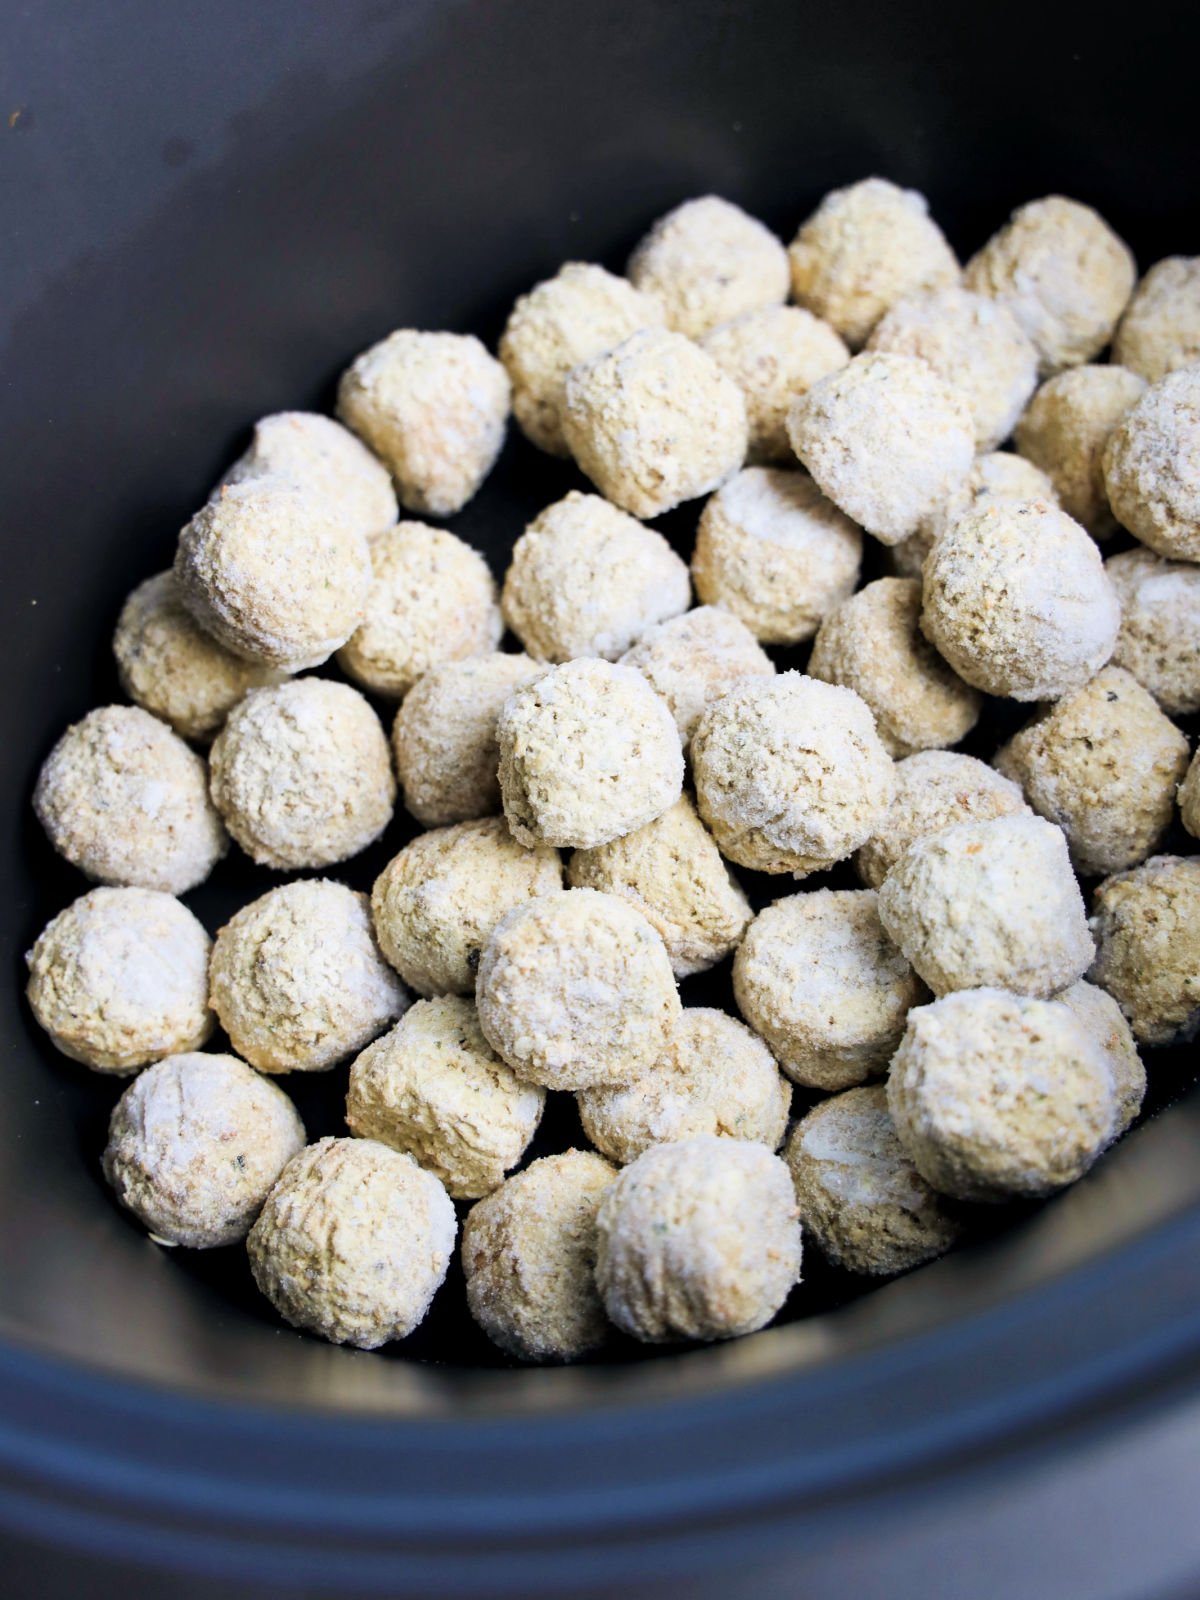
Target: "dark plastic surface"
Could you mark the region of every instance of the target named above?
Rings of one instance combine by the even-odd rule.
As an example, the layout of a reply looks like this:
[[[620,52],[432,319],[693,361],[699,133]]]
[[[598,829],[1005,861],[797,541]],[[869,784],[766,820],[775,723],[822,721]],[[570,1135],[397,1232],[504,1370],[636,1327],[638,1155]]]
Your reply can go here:
[[[1192,1096],[1137,1132],[1078,1190],[963,1253],[870,1295],[813,1261],[784,1326],[733,1348],[556,1372],[495,1371],[495,1353],[466,1327],[454,1284],[422,1334],[382,1358],[334,1350],[281,1329],[253,1295],[239,1256],[161,1253],[109,1204],[95,1163],[115,1089],[47,1050],[19,1002],[22,952],[49,915],[84,886],[45,846],[27,808],[33,772],[64,724],[115,691],[107,637],[128,587],[169,560],[175,534],[262,412],[327,403],[346,358],[396,324],[467,327],[493,340],[514,295],[570,256],[616,265],[651,218],[686,195],[717,189],[788,234],[827,187],[876,171],[923,188],[958,249],[969,253],[1019,200],[1056,189],[1096,203],[1148,262],[1200,248],[1200,168],[1194,158],[1195,8],[1170,2],[1145,15],[1056,5],[678,4],[530,1],[169,6],[37,0],[0,16],[0,381],[2,620],[9,676],[0,753],[0,924],[10,982],[0,986],[0,1329],[0,1523],[61,1545],[204,1571],[387,1589],[561,1590],[592,1576],[718,1571],[841,1537],[853,1544],[989,1475],[1164,1403],[1186,1406],[1200,1353],[1200,1110]],[[530,514],[575,480],[514,437],[485,493],[452,525],[497,560]],[[273,877],[230,868],[191,900],[211,926]],[[341,1075],[298,1091],[314,1132],[335,1115]],[[1158,1105],[1190,1080],[1191,1060],[1151,1060]],[[345,875],[364,884],[404,836],[399,828]],[[685,543],[695,514],[684,510],[668,526]]]

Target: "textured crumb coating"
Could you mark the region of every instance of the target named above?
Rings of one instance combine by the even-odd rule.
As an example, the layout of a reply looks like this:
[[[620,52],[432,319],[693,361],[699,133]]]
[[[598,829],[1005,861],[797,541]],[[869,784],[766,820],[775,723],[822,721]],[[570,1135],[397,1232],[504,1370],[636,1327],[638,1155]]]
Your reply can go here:
[[[1178,789],[1178,799],[1183,825],[1193,837],[1200,838],[1200,751],[1192,758],[1183,781]]]
[[[1147,547],[1168,558],[1200,563],[1200,366],[1174,371],[1149,387],[1127,412],[1110,435],[1104,450],[1103,465],[1109,501],[1117,520]]]
[[[1136,372],[1152,384],[1169,372],[1200,362],[1200,257],[1169,257],[1155,264],[1139,282],[1114,338],[1112,360]]]
[[[681,739],[687,744],[707,707],[743,678],[774,676],[775,667],[744,622],[730,611],[714,605],[704,605],[647,630],[621,660],[621,664],[638,670],[673,713]]]
[[[790,465],[794,458],[785,423],[793,400],[821,378],[846,365],[851,352],[833,328],[802,307],[777,305],[749,311],[715,327],[700,340],[701,347],[740,388],[745,400],[749,428],[748,463],[766,465]]]
[[[1200,858],[1161,855],[1103,881],[1096,891],[1089,925],[1096,944],[1096,956],[1086,977],[1115,998],[1140,1043],[1153,1046],[1190,1041],[1200,1030]]]
[[[829,1091],[844,1089],[883,1073],[900,1039],[908,1010],[926,998],[925,987],[880,923],[876,892],[869,890],[821,890],[788,896],[761,911],[749,928],[734,960],[734,995],[743,1016],[768,1044],[787,1076],[805,1087]]]
[[[349,526],[370,536],[396,522],[399,509],[391,476],[386,466],[355,435],[328,416],[313,413],[287,412],[264,416],[255,426],[250,446],[226,473],[220,487],[261,478],[280,477],[290,480],[304,494],[325,500]]]
[[[632,253],[626,270],[634,287],[661,304],[669,328],[697,340],[716,326],[741,314],[784,303],[789,291],[789,264],[784,246],[763,224],[727,200],[710,195],[685,202],[657,220]]]
[[[1071,1011],[1099,1048],[1111,1074],[1115,1092],[1117,1113],[1111,1137],[1114,1141],[1129,1128],[1139,1115],[1147,1086],[1146,1072],[1129,1024],[1116,1001],[1102,989],[1089,982],[1081,980],[1058,993],[1053,999]]]
[[[258,1287],[288,1323],[334,1342],[370,1350],[407,1336],[422,1321],[450,1263],[458,1231],[454,1207],[440,1182],[405,1155],[366,1139],[324,1138],[304,1150],[288,1164],[267,1200],[247,1240],[251,1268]]]
[[[924,562],[937,536],[958,516],[989,499],[1040,500],[1054,506],[1058,504],[1056,490],[1047,474],[1019,455],[1006,451],[994,451],[976,457],[966,481],[922,521],[915,532],[886,551],[884,560],[892,575],[921,579]]]
[[[1109,504],[1104,477],[1103,452],[1113,430],[1146,388],[1145,380],[1119,365],[1078,366],[1050,378],[1038,391],[1017,426],[1015,440],[1020,454],[1048,474],[1063,510],[1082,525],[1098,540],[1106,540],[1116,531],[1117,523]]]
[[[1111,661],[1129,671],[1172,717],[1200,710],[1200,567],[1189,563],[1169,561],[1141,547],[1112,556],[1106,563],[1107,574],[1117,594],[1121,608],[1121,626]]]

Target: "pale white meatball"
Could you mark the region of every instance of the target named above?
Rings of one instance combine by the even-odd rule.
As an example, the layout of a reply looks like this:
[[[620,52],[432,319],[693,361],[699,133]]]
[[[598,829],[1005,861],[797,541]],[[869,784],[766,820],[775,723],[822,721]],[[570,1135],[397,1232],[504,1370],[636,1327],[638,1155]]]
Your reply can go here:
[[[221,487],[260,478],[280,477],[290,480],[303,494],[325,500],[353,528],[370,536],[394,523],[399,511],[389,469],[350,432],[332,419],[315,413],[287,412],[265,416],[255,425],[251,445],[225,475]]]
[[[1115,1000],[1102,989],[1087,981],[1079,981],[1055,996],[1055,1001],[1070,1010],[1099,1048],[1110,1071],[1116,1096],[1117,1116],[1112,1132],[1113,1141],[1126,1131],[1139,1115],[1147,1084],[1146,1072],[1129,1024]]]
[[[1110,434],[1104,452],[1104,472],[1109,501],[1117,520],[1148,547],[1169,558],[1200,563],[1200,365],[1172,372],[1145,391]]]
[[[1089,926],[1096,942],[1096,958],[1086,976],[1116,999],[1141,1044],[1160,1045],[1190,1041],[1200,1029],[1200,858],[1162,855],[1105,880],[1097,889]]]
[[[1200,257],[1169,257],[1155,264],[1143,277],[1129,303],[1115,337],[1112,359],[1153,383],[1171,371],[1200,362]]]
[[[1116,521],[1110,509],[1104,479],[1103,452],[1112,431],[1143,392],[1146,382],[1134,373],[1116,365],[1082,365],[1054,376],[1041,386],[1016,428],[1016,448],[1049,476],[1063,510],[1081,524],[1098,540],[1108,539],[1116,530]]]
[[[91,712],[61,736],[40,770],[33,798],[34,809],[55,850],[94,881],[183,894],[201,883],[228,849],[227,832],[209,797],[206,763],[160,720],[137,707],[107,706]]]
[[[773,676],[776,669],[743,621],[721,606],[704,605],[647,630],[638,642],[621,659],[621,664],[638,670],[671,710],[682,740],[688,744],[705,709],[742,678]]]
[[[474,495],[490,471],[503,444],[512,388],[505,370],[474,336],[400,329],[360,355],[341,377],[337,409],[343,421],[385,462],[394,477],[399,500],[406,509],[424,515],[448,516],[461,509]]]
[[[777,305],[747,312],[710,330],[700,342],[703,349],[742,390],[746,404],[749,428],[748,460],[751,464],[788,465],[794,460],[785,422],[793,400],[821,378],[845,365],[851,357],[848,348],[831,326],[801,307]]]
[[[1020,455],[1005,451],[994,451],[977,457],[964,483],[920,523],[915,533],[885,551],[885,563],[891,574],[921,579],[924,561],[936,538],[958,516],[989,499],[1020,500],[1040,500],[1055,506],[1059,503],[1056,492],[1047,474]]]
[[[1111,661],[1129,671],[1172,717],[1200,710],[1200,565],[1169,561],[1141,547],[1111,557],[1104,566],[1121,605],[1121,626]]]
[[[761,223],[727,200],[711,195],[685,202],[658,220],[635,249],[626,268],[633,286],[661,303],[669,327],[696,340],[716,326],[742,313],[784,303],[789,287],[788,257],[782,243]]]

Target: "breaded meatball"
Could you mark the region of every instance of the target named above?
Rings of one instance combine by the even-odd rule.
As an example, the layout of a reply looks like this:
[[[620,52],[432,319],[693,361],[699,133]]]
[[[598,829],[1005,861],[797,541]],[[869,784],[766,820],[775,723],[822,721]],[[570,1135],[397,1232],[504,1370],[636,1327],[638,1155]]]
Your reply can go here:
[[[636,247],[627,265],[628,276],[635,287],[661,304],[669,328],[697,340],[714,327],[740,314],[784,303],[789,287],[788,257],[782,243],[765,226],[732,203],[711,195],[685,202],[659,219]]]
[[[1169,257],[1153,265],[1138,284],[1114,338],[1112,359],[1153,383],[1170,372],[1200,362],[1200,257]]]
[[[1086,976],[1116,999],[1139,1042],[1151,1046],[1190,1041],[1200,1029],[1200,858],[1159,855],[1130,870],[1106,879],[1097,889],[1089,925],[1096,942],[1096,956]]]
[[[747,459],[750,464],[790,465],[794,458],[786,427],[787,413],[794,399],[821,378],[845,365],[851,357],[848,348],[832,327],[800,306],[775,305],[744,313],[715,327],[701,339],[701,347],[740,388],[746,403],[749,431]]]
[[[1169,561],[1141,547],[1112,556],[1104,566],[1121,605],[1121,626],[1111,661],[1129,671],[1155,698],[1168,715],[1181,715],[1200,710],[1200,567],[1189,563]]]
[[[1016,428],[1016,443],[1020,453],[1049,475],[1063,510],[1086,528],[1098,540],[1108,539],[1116,530],[1116,522],[1109,505],[1103,473],[1103,451],[1111,433],[1146,387],[1144,379],[1118,365],[1085,365],[1061,372],[1041,386]]]
[[[1021,456],[1005,451],[993,451],[977,457],[964,483],[920,523],[915,533],[885,551],[885,564],[894,576],[921,578],[925,559],[937,536],[958,516],[990,499],[1021,500],[1041,500],[1053,506],[1058,504],[1057,494],[1048,475]]]
[[[399,511],[389,469],[349,431],[331,418],[314,413],[286,412],[263,417],[255,426],[250,447],[224,475],[221,487],[255,479],[281,477],[291,481],[303,494],[325,500],[353,528],[370,536],[395,523]]]
[[[1200,365],[1172,372],[1145,391],[1110,434],[1104,451],[1103,466],[1109,501],[1117,520],[1143,543],[1161,555],[1183,561],[1200,562],[1200,370]]]
[[[1117,1117],[1110,1137],[1114,1140],[1126,1131],[1139,1115],[1147,1084],[1146,1073],[1129,1025],[1116,1001],[1102,989],[1089,982],[1079,981],[1054,996],[1055,1002],[1068,1008],[1098,1046],[1111,1074],[1116,1097]]]
[[[746,678],[772,676],[776,669],[745,623],[727,609],[707,604],[649,629],[621,659],[621,664],[638,670],[671,710],[682,740],[687,745],[705,709],[736,683]]]

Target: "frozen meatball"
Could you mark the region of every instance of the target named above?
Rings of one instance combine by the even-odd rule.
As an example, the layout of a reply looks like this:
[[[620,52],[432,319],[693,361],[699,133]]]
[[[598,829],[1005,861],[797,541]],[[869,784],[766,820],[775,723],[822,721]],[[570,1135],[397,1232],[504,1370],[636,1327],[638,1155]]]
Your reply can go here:
[[[716,843],[701,821],[690,798],[685,793],[659,817],[641,829],[593,849],[577,850],[569,862],[567,876],[570,886],[596,889],[627,898],[647,919],[664,940],[677,979],[707,970],[735,947],[752,915],[748,900],[720,856]]]
[[[1090,927],[1096,941],[1096,958],[1086,976],[1116,999],[1141,1044],[1161,1045],[1192,1040],[1200,1028],[1200,858],[1162,855],[1104,881],[1096,891]]]
[[[251,1268],[258,1287],[288,1323],[336,1343],[371,1349],[407,1336],[422,1321],[450,1263],[458,1230],[454,1206],[440,1182],[407,1156],[368,1139],[324,1138],[294,1157],[271,1192],[247,1242]]]
[[[791,1171],[803,1230],[832,1263],[852,1272],[882,1276],[904,1272],[947,1251],[961,1235],[962,1219],[921,1176],[897,1134],[888,1106],[884,1085],[852,1088],[813,1107],[794,1128],[783,1155]]]
[[[922,632],[962,678],[983,692],[1027,702],[1056,699],[1081,687],[1110,659],[1120,625],[1120,606],[1094,542],[1080,525],[1045,501],[985,500],[950,524],[936,540],[924,564]]]
[[[910,1012],[905,1037],[893,1061],[887,1087],[888,1103],[898,1135],[922,1177],[938,1191],[962,1200],[988,1202],[1044,1196],[1080,1178],[1110,1141],[1117,1118],[1116,1095],[1108,1065],[1086,1026],[1065,1006],[992,988],[978,988],[949,996]]]
[[[663,324],[663,312],[659,302],[598,265],[570,262],[517,300],[506,326],[497,352],[511,379],[513,412],[525,436],[540,449],[565,458],[570,452],[562,432],[561,413],[565,380],[571,368],[615,346],[640,329]]]
[[[494,1190],[522,1157],[540,1122],[546,1096],[540,1087],[521,1082],[489,1046],[480,1029],[474,1003],[455,995],[417,1001],[391,1031],[367,1047],[351,1065],[345,1120],[352,1132],[413,1156],[423,1169],[435,1173],[454,1200],[476,1198]]]
[[[681,334],[651,328],[634,334],[619,345],[576,366],[565,381],[562,432],[578,465],[605,497],[620,508],[642,518],[653,517],[717,487],[743,464],[748,440],[746,409],[741,390],[706,353]]]
[[[145,581],[131,592],[121,612],[113,638],[113,649],[122,688],[138,706],[169,724],[181,738],[207,742],[219,729],[227,715],[249,689],[280,682],[286,674],[276,669],[250,663],[232,654],[200,627],[182,602],[173,571],[165,571]]]
[[[1118,526],[1109,505],[1103,474],[1103,451],[1110,434],[1147,386],[1142,378],[1118,365],[1082,365],[1056,375],[1041,387],[1016,428],[1016,444],[1022,455],[1049,475],[1063,510],[1086,528],[1098,540],[1108,539]]]
[[[602,1345],[610,1328],[593,1276],[597,1250],[596,1214],[601,1197],[615,1176],[615,1168],[593,1152],[570,1150],[540,1159],[472,1207],[464,1226],[461,1251],[468,1306],[475,1321],[499,1348],[520,1359],[540,1362],[576,1360]]]
[[[1178,799],[1183,825],[1192,836],[1200,839],[1200,752],[1193,758],[1178,792]]]
[[[551,669],[515,690],[501,710],[497,725],[500,760],[499,775],[505,815],[513,835],[521,844],[587,848],[606,843],[647,824],[673,804],[682,789],[683,759],[679,735],[670,711],[637,671],[592,658],[582,658]]]
[[[981,696],[958,677],[926,640],[920,631],[921,583],[915,579],[883,578],[869,584],[834,609],[821,624],[807,668],[812,677],[855,690],[872,710],[880,739],[890,755],[899,759],[922,749],[955,745],[976,725],[981,709]]]
[[[400,329],[359,356],[340,378],[337,409],[343,421],[384,461],[394,477],[400,504],[421,515],[449,516],[461,509],[475,494],[493,466],[503,444],[512,390],[506,371],[474,336]]]
[[[886,564],[893,575],[921,579],[925,559],[939,533],[960,515],[990,499],[1019,500],[1041,500],[1053,506],[1058,504],[1057,494],[1048,475],[1021,456],[1005,451],[994,451],[977,457],[964,483],[920,523],[916,532],[885,551]]]
[[[209,937],[197,919],[178,901],[162,892],[133,888],[99,888],[81,897],[52,919],[25,958],[30,973],[26,993],[35,1018],[61,1053],[98,1071],[125,1074],[168,1055],[200,1049],[213,1029],[214,1019],[208,1003]]]
[[[961,822],[986,820],[1030,811],[1018,785],[974,757],[954,752],[925,750],[896,763],[894,795],[876,833],[860,848],[855,861],[860,878],[870,887],[879,888],[895,863],[914,841]]]
[[[604,1193],[599,1206],[596,1280],[610,1319],[627,1334],[649,1343],[732,1338],[760,1329],[774,1317],[801,1276],[801,1233],[790,1175],[784,1163],[761,1144],[706,1134],[651,1147],[624,1169]]]
[[[883,1073],[900,1039],[908,1009],[924,1000],[926,991],[907,960],[886,935],[880,922],[876,892],[869,890],[821,890],[788,896],[761,911],[751,925],[733,961],[734,995],[744,1017],[765,1040],[785,1072],[802,1086],[828,1091],[843,1089]]]
[[[810,639],[829,610],[852,593],[859,576],[862,554],[862,532],[822,494],[807,473],[777,468],[753,467],[742,470],[707,501],[699,522],[691,567],[699,599],[733,613],[764,643],[792,644]]]
[[[701,341],[701,347],[741,389],[746,405],[749,428],[748,460],[754,464],[788,465],[794,460],[785,422],[792,401],[818,380],[847,364],[851,354],[838,334],[826,323],[801,307],[775,305],[748,312],[715,327]]]
[[[379,951],[372,930],[367,896],[328,880],[308,878],[273,889],[236,913],[216,935],[210,969],[211,1003],[235,1050],[261,1072],[322,1071],[355,1053],[402,1015],[409,1003],[408,994]]]
[[[503,618],[534,659],[559,663],[581,656],[597,656],[616,661],[650,626],[686,611],[691,598],[688,569],[661,535],[596,495],[572,491],[537,515],[515,544],[503,591]]]
[[[1150,387],[1123,417],[1108,439],[1104,453],[1104,474],[1110,504],[1117,520],[1147,546],[1166,557],[1200,563],[1200,365],[1173,372]]]
[[[919,358],[868,351],[817,384],[793,403],[787,423],[794,451],[824,492],[843,512],[887,546],[913,535],[920,523],[965,482],[975,455],[974,425],[961,395]]]
[[[251,445],[226,474],[222,484],[233,484],[255,479],[280,477],[291,481],[302,493],[325,500],[353,528],[370,536],[394,523],[399,515],[396,496],[388,468],[349,431],[332,419],[315,413],[289,412],[265,416],[255,426]]]
[[[687,201],[659,219],[635,249],[626,268],[632,284],[662,305],[669,328],[697,340],[717,325],[743,313],[781,304],[787,299],[789,283],[788,256],[781,242],[761,223],[730,202],[712,195]]]
[[[704,714],[692,741],[692,758],[699,811],[726,858],[759,871],[806,876],[848,856],[875,832],[892,798],[894,766],[876,732],[873,714],[856,693],[789,671],[773,679],[752,679],[736,685]]]
[[[746,678],[772,676],[776,669],[743,621],[719,606],[704,605],[649,629],[621,659],[621,664],[638,670],[672,711],[681,739],[687,745],[705,709],[736,683]]]
[[[447,531],[407,520],[371,539],[372,581],[363,621],[336,657],[345,672],[368,689],[390,697],[402,697],[424,673],[437,665],[495,651],[503,630],[495,583],[485,560],[476,550]]]
[[[327,500],[305,494],[285,478],[252,479],[221,489],[181,531],[174,567],[179,595],[203,629],[240,658],[289,673],[321,664],[349,638],[363,618],[372,573],[367,534],[350,524]]]
[[[1113,360],[1141,375],[1151,384],[1172,371],[1200,362],[1200,257],[1170,257],[1159,262],[1146,273],[1130,301],[1114,339]]]
[[[940,377],[955,388],[970,410],[975,429],[976,449],[988,453],[1008,438],[1037,384],[1038,352],[1006,306],[956,286],[926,289],[895,304],[876,327],[866,347],[870,350],[922,358]]]
[[[488,816],[500,810],[499,753],[496,728],[500,710],[512,691],[539,670],[528,655],[494,653],[438,666],[421,677],[405,697],[392,728],[392,751],[406,809],[424,826],[431,827]]]
[[[133,1213],[158,1243],[212,1249],[244,1239],[283,1168],[305,1146],[305,1128],[290,1099],[281,1089],[232,1055],[188,1053],[169,1056],[139,1075],[121,1097],[112,1114],[102,1168],[120,1203]]]
[[[879,915],[884,928],[935,994],[990,985],[1036,996],[1049,996],[1084,975],[1094,955],[1083,904],[1062,830],[1039,817],[1020,814],[957,824],[916,840],[896,862],[879,892]]]
[[[513,839],[501,817],[491,817],[430,831],[406,844],[377,878],[371,895],[374,926],[383,954],[413,989],[423,996],[473,993],[480,955],[498,921],[512,908],[538,896],[562,889],[562,864],[557,852],[549,846],[524,847]]]
[[[1059,196],[1051,196],[1022,205],[965,267],[966,287],[1004,303],[1038,349],[1043,376],[1093,359],[1109,342],[1134,287],[1137,267],[1128,248],[1092,208]]]
[[[801,226],[789,249],[793,293],[796,301],[827,320],[852,348],[859,348],[882,317],[895,302],[921,289],[953,286],[959,282],[962,269],[942,233],[928,214],[927,200],[918,192],[899,188],[883,178],[870,178],[828,194],[810,218]]]
[[[742,1024],[719,1009],[686,1008],[665,1050],[650,1072],[628,1085],[582,1091],[577,1097],[582,1125],[592,1143],[615,1162],[626,1165],[651,1146],[707,1134],[758,1142],[775,1151],[786,1129],[791,1092],[764,1042]]]
[[[681,1012],[666,946],[647,920],[622,898],[587,889],[571,889],[534,899],[509,911],[494,930],[480,961],[476,993],[481,1025],[489,1042],[521,1078],[552,1088],[575,1089],[630,1082],[658,1061]]]
[[[342,861],[362,851],[381,834],[391,819],[396,793],[386,735],[373,709],[358,692],[346,685],[313,677],[251,692],[234,710],[211,749],[211,792],[234,840],[259,864],[282,869],[315,868]]]
[[[1111,1074],[1116,1098],[1117,1116],[1111,1136],[1114,1140],[1127,1130],[1139,1115],[1147,1084],[1146,1073],[1130,1028],[1119,1006],[1104,990],[1087,981],[1079,981],[1055,996],[1055,1002],[1068,1008],[1098,1046]]]
[[[1167,560],[1139,547],[1113,556],[1106,563],[1106,570],[1121,605],[1121,622],[1112,662],[1125,668],[1150,692],[1169,715],[1183,715],[1200,710],[1200,566]]]
[[[1134,865],[1152,854],[1173,818],[1175,792],[1188,763],[1188,741],[1127,671],[1110,665],[1082,689],[1042,711],[999,751],[994,761],[999,771],[1020,784],[1034,811],[1063,829],[1077,871],[1102,876]]]
[[[33,807],[54,848],[92,880],[109,885],[129,885],[182,895],[203,881],[228,848],[227,833],[209,797],[206,763],[159,719],[137,707],[107,706],[93,711],[65,731],[42,765],[34,792]]]

